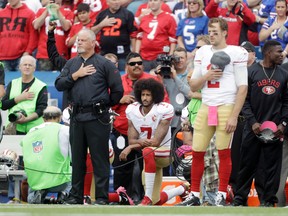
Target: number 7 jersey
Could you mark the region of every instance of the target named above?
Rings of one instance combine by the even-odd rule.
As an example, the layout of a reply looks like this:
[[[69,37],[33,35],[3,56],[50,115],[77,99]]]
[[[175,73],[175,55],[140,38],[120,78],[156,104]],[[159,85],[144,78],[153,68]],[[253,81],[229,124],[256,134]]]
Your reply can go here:
[[[172,105],[168,103],[164,102],[158,103],[159,104],[154,104],[152,108],[148,114],[144,116],[141,112],[141,105],[139,102],[135,102],[132,104],[128,105],[127,109],[126,110],[126,115],[128,119],[132,122],[135,128],[139,134],[139,139],[145,138],[150,139],[154,137],[157,128],[161,120],[170,120],[173,118],[174,114],[174,109]],[[160,145],[165,147],[170,148],[171,140],[171,128],[169,127],[168,131],[165,137]]]
[[[163,53],[163,46],[170,46],[171,43],[177,43],[176,34],[177,26],[176,21],[173,15],[166,12],[162,12],[156,16],[151,14],[144,16],[141,20],[138,31],[137,37],[141,42],[140,52],[144,60],[155,60],[159,54]]]

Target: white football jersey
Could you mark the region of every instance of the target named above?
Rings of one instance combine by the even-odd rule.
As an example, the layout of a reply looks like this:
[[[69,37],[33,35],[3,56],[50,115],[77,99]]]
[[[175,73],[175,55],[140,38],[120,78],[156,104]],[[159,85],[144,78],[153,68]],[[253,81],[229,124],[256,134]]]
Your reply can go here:
[[[172,119],[174,115],[174,109],[172,105],[168,103],[164,102],[162,102],[158,104],[154,104],[152,108],[148,114],[144,116],[143,115],[140,110],[141,106],[141,104],[137,102],[133,102],[135,103],[128,105],[127,109],[126,110],[126,115],[129,120],[131,120],[136,130],[138,131],[140,139],[144,138],[148,138],[149,139],[153,138],[156,131],[156,129],[159,124],[160,120]],[[169,126],[169,129],[165,137],[160,145],[165,147],[170,148],[171,142],[171,129]]]
[[[225,48],[220,50],[213,50],[211,45],[205,45],[200,48],[197,52],[194,60],[194,64],[195,68],[193,73],[191,79],[195,79],[205,75],[210,68],[211,64],[210,60],[214,52],[223,51],[229,55],[231,60],[229,64],[225,68],[223,72],[223,76],[218,80],[209,81],[205,83],[201,91],[202,95],[202,102],[209,106],[217,106],[225,104],[235,104],[236,96],[238,88],[236,84],[235,71],[237,71],[237,67],[241,67],[241,73],[243,73],[243,76],[247,76],[247,66],[248,54],[246,50],[242,47],[229,45]],[[245,78],[247,86],[248,77]]]

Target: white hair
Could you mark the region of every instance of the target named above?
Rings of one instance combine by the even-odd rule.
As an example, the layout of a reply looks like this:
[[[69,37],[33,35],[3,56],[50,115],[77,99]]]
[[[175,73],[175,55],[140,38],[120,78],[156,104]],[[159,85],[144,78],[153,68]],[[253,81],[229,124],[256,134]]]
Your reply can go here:
[[[92,41],[96,40],[96,38],[95,34],[92,30],[88,29],[83,29],[77,34],[83,34],[88,36],[90,40],[91,39]]]
[[[19,65],[23,64],[23,61],[26,60],[32,60],[32,63],[35,68],[36,66],[36,60],[33,56],[29,55],[24,55],[26,56],[22,56],[20,60]]]

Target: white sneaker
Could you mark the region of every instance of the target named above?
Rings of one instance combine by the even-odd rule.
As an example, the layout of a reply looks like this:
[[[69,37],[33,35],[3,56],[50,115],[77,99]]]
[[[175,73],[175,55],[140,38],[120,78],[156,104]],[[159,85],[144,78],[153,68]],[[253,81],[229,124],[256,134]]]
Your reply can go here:
[[[218,206],[225,206],[226,204],[225,198],[224,198],[223,194],[222,194],[218,192],[215,199],[215,205]]]

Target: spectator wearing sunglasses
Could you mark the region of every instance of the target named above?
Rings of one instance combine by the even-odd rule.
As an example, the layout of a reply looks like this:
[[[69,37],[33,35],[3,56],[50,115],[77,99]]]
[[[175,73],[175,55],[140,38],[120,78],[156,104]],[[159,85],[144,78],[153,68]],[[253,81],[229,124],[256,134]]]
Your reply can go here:
[[[127,129],[128,131],[128,121],[126,117],[125,111],[128,105],[135,102],[134,91],[134,84],[137,80],[142,79],[153,78],[157,79],[157,77],[144,72],[143,67],[143,63],[142,56],[137,53],[131,52],[126,59],[126,73],[121,77],[124,90],[124,94],[119,103],[113,107],[114,111],[120,115],[116,117],[113,127],[114,126],[112,134],[113,140],[112,142],[114,150],[115,156],[113,166],[119,166],[127,163],[127,166],[120,167],[114,170],[114,189],[116,189],[120,186],[124,186],[127,190],[127,194],[137,203],[142,200],[144,193],[141,181],[141,171],[143,168],[143,162],[141,161],[137,170],[139,172],[138,179],[134,179],[134,182],[132,179],[134,163],[128,163],[136,158],[141,156],[141,151],[133,150],[128,156],[126,161],[119,161],[119,156],[121,152],[124,148],[128,146]],[[167,93],[165,95],[165,101],[169,101]]]
[[[185,48],[187,50],[188,58],[192,60],[192,52],[196,47],[197,41],[196,39],[198,35],[208,34],[208,21],[209,19],[203,12],[204,5],[203,0],[188,0],[187,3],[187,14],[185,19],[180,20],[178,26],[176,35],[177,37],[178,46]]]

